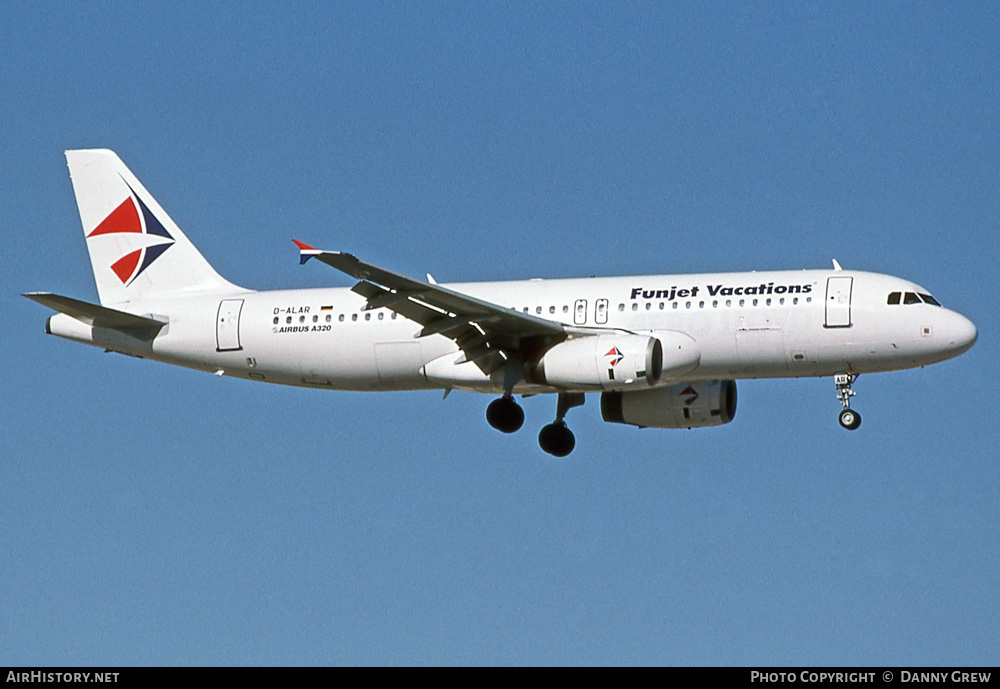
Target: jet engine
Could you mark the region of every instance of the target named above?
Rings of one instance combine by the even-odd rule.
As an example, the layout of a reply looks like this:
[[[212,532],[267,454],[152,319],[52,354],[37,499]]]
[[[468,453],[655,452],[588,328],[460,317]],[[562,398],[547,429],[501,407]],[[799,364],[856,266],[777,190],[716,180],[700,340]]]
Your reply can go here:
[[[607,334],[603,335],[579,337],[562,342],[549,349],[530,369],[531,381],[563,388],[580,389],[613,390],[629,387],[643,388],[654,385],[661,379],[663,364],[663,348],[658,338],[641,335],[625,334],[621,335]]]
[[[737,387],[733,380],[712,380],[685,383],[646,390],[604,392],[601,397],[601,409],[603,418],[606,422],[627,424],[642,427],[669,428],[687,428],[723,425],[733,420],[737,405]]]

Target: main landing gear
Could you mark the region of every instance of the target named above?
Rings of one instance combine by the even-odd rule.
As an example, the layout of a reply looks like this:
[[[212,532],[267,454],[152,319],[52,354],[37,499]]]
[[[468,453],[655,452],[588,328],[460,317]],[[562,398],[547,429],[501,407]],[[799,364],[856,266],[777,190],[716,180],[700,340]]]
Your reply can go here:
[[[523,378],[523,363],[515,360],[509,361],[503,372],[503,387],[504,393],[502,397],[490,403],[486,413],[488,423],[494,428],[504,433],[514,433],[522,427],[524,420],[524,412],[514,399],[512,392],[516,383]]]
[[[856,394],[851,388],[857,377],[855,374],[838,374],[833,377],[837,391],[837,398],[841,403],[843,408],[839,415],[839,422],[841,426],[848,430],[855,430],[861,425],[861,415],[850,408],[850,398]]]
[[[575,438],[563,419],[570,408],[583,405],[585,401],[585,393],[559,393],[558,398],[556,419],[541,429],[538,438],[541,449],[547,453],[556,457],[564,457],[570,454],[575,446]],[[505,433],[513,433],[520,429],[524,421],[524,412],[509,393],[489,403],[486,414],[488,423],[494,428]]]
[[[554,422],[543,427],[538,436],[539,445],[543,451],[556,457],[564,457],[570,454],[575,446],[575,438],[563,419],[570,408],[583,405],[585,401],[585,395],[581,393],[558,393],[557,414]]]
[[[522,427],[525,418],[523,410],[510,395],[505,395],[489,404],[486,414],[488,423],[495,429],[507,434],[514,433]]]

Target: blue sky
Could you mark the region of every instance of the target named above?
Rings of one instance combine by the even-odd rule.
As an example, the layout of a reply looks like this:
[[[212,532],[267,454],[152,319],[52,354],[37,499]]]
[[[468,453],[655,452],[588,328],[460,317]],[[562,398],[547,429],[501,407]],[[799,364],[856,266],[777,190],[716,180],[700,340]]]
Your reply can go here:
[[[1000,206],[1000,11],[994,3],[201,3],[32,3],[0,3],[0,205],[3,228],[3,395],[0,410],[0,664],[616,664],[867,665],[997,664],[1000,645],[1000,487],[996,340]],[[97,300],[62,150],[89,146],[114,148],[224,277],[252,288],[350,286],[350,280],[314,262],[300,268],[291,238],[351,252],[392,269],[441,281],[826,267],[831,263],[910,278],[977,323],[981,339],[966,356],[925,369],[862,377],[854,387],[865,424],[854,434],[840,429],[832,380],[744,381],[736,421],[716,429],[643,431],[602,423],[596,396],[569,414],[578,449],[565,461],[539,452],[536,431],[554,415],[554,399],[528,398],[526,428],[510,438],[490,430],[483,417],[489,397],[458,393],[332,393],[251,384],[113,355],[43,335],[47,310],[17,295],[38,289]]]

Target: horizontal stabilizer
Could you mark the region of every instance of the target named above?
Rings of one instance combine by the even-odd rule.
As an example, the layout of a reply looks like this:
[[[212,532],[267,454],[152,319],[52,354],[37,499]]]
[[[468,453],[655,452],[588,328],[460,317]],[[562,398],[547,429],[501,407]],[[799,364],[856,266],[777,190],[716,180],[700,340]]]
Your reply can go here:
[[[90,303],[51,293],[40,292],[22,294],[23,296],[71,317],[91,326],[127,330],[160,330],[166,323],[155,319],[136,315]]]

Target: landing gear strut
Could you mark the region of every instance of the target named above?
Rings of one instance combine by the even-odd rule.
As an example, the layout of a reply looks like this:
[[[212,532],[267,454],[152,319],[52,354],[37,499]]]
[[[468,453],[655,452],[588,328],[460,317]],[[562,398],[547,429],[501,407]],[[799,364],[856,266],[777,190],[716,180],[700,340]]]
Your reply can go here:
[[[575,438],[563,419],[570,408],[583,405],[585,401],[585,395],[581,393],[558,393],[557,414],[554,422],[543,427],[538,436],[539,445],[543,451],[556,457],[564,457],[571,453],[575,446]]]
[[[855,374],[838,374],[834,376],[837,390],[837,398],[841,403],[843,408],[839,415],[839,422],[841,426],[848,430],[855,430],[861,425],[861,415],[850,408],[850,398],[856,394],[851,388],[857,377]]]
[[[513,398],[513,389],[519,380],[523,379],[523,363],[518,360],[510,360],[504,368],[503,373],[503,396],[495,400],[488,405],[486,415],[488,423],[495,429],[508,434],[518,431],[522,426],[525,418],[523,409],[516,402]]]

